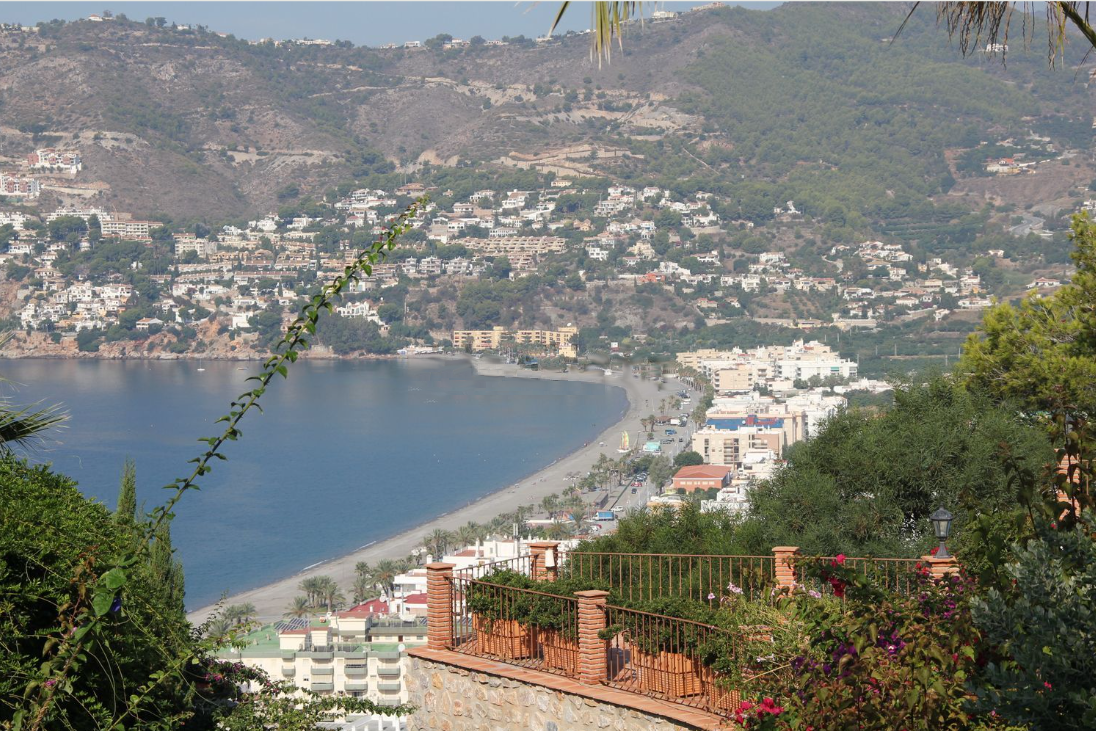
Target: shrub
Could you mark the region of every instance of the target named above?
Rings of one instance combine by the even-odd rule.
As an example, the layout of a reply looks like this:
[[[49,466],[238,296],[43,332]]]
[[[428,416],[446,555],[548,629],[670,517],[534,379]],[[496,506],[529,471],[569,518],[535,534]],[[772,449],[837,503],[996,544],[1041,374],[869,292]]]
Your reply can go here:
[[[1009,721],[1038,728],[1073,729],[1096,729],[1096,545],[1081,527],[1059,531],[1044,526],[1037,538],[1015,551],[1014,560],[1006,566],[1007,581],[1004,588],[993,588],[971,603],[974,622],[985,634],[985,640],[997,650],[996,657],[984,669],[984,683],[978,690],[978,707],[985,712],[995,711]]]

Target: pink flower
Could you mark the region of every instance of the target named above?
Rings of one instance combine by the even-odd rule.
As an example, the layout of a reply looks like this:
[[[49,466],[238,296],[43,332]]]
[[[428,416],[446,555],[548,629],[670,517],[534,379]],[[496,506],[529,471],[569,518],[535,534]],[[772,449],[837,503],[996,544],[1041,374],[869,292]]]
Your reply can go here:
[[[708,597],[707,597],[709,601],[714,600],[716,597],[717,596],[713,593],[709,593]]]
[[[835,558],[833,562],[834,565],[843,565],[846,560],[846,556],[843,554],[838,554]]]
[[[45,686],[48,687],[52,687],[57,684],[56,683],[56,679],[51,678],[45,681]]]
[[[1044,687],[1049,690],[1052,689],[1052,684],[1049,682],[1044,681]]]

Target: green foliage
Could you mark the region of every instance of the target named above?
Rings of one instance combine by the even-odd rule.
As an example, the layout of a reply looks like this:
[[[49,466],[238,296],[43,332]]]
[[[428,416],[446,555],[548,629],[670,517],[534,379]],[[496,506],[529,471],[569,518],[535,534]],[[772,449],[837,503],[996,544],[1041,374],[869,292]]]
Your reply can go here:
[[[1071,282],[1045,298],[1032,293],[1016,306],[1000,304],[985,312],[979,332],[968,337],[959,367],[966,380],[999,398],[1010,398],[1033,410],[1050,410],[1060,406],[1086,414],[1096,413],[1096,317],[1092,305],[1096,297],[1096,225],[1085,214],[1073,218],[1072,237],[1075,247],[1073,257],[1077,270]]]
[[[332,348],[336,354],[344,355],[356,352],[365,352],[375,354],[393,354],[408,342],[402,339],[382,336],[378,325],[365,319],[344,317],[332,314],[317,330],[318,341]]]
[[[704,464],[703,456],[695,451],[685,450],[675,456],[673,462],[675,468],[700,465]]]
[[[141,539],[129,524],[113,520],[105,507],[82,497],[72,480],[7,456],[0,463],[0,594],[5,608],[0,614],[0,726],[12,722],[17,716],[25,694],[46,693],[51,700],[42,710],[44,728],[113,728],[116,709],[129,707],[146,728],[167,728],[187,706],[188,687],[178,676],[160,677],[165,670],[179,671],[191,648],[191,633],[180,606],[170,598],[148,560],[135,562],[123,569],[110,567],[123,556],[138,554]],[[74,630],[83,641],[65,675],[55,657],[58,625]],[[73,619],[93,610],[100,619],[100,629],[92,635]],[[115,611],[111,605],[123,583],[126,591]],[[88,587],[91,581],[106,590],[104,594]],[[122,723],[125,728],[139,727],[132,719]]]
[[[766,551],[777,545],[798,545],[807,553],[830,555],[842,551],[855,555],[917,556],[930,547],[928,515],[943,504],[956,515],[953,529],[960,538],[960,556],[965,548],[963,527],[979,513],[994,514],[1015,509],[1018,504],[1002,458],[1002,445],[1008,445],[1014,460],[1032,470],[1052,460],[1049,441],[1041,430],[1022,421],[1012,410],[939,377],[926,384],[896,387],[894,408],[877,417],[861,411],[847,411],[832,418],[813,439],[788,450],[786,467],[750,493],[750,515],[739,530],[751,552]]]
[[[137,517],[136,476],[136,469],[135,462],[128,458],[124,464],[115,516],[116,521],[127,524],[134,524]]]
[[[968,682],[976,673],[981,637],[970,615],[969,597],[974,588],[970,581],[955,575],[934,582],[921,573],[918,587],[908,594],[892,594],[864,581],[855,569],[843,565],[843,555],[832,563],[808,562],[808,575],[842,588],[845,598],[843,604],[814,598],[800,591],[785,600],[805,627],[809,642],[785,670],[757,681],[759,693],[777,699],[779,713],[740,713],[737,720],[749,729],[764,728],[833,730],[851,728],[906,729],[927,731],[940,728],[969,729],[995,723],[970,712]]]
[[[1096,727],[1096,544],[1083,526],[1057,531],[1044,524],[1037,538],[1017,548],[1006,570],[1006,579],[972,602],[973,620],[995,651],[995,658],[983,669],[985,683],[978,685],[978,707],[984,712],[995,711],[1010,722],[1034,728],[1083,729]]]
[[[87,233],[88,229],[87,223],[82,217],[74,216],[60,216],[48,223],[48,230],[51,239],[55,241],[66,241],[73,243],[77,241]]]

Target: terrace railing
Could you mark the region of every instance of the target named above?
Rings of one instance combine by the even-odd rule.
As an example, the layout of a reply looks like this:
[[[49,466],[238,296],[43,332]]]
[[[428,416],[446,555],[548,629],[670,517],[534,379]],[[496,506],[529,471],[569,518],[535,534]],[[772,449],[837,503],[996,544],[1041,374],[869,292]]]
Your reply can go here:
[[[538,591],[507,587],[454,574],[450,580],[450,613],[448,648],[460,653],[478,656],[574,678],[577,674],[579,652],[578,637],[578,603],[576,597],[560,596]]]
[[[775,555],[761,556],[663,554],[624,554],[593,552],[566,552],[558,569],[559,575],[606,583],[626,601],[642,600],[672,596],[685,596],[705,602],[712,593],[717,597],[738,593],[750,599],[768,596],[777,583],[776,559]]]
[[[918,585],[919,565],[926,565],[926,559],[882,558],[845,558],[843,564],[847,568],[852,568],[862,577],[870,581],[877,586],[902,594],[908,594]],[[832,588],[829,584],[806,576],[806,567],[802,562],[794,564],[795,583],[807,590],[814,590],[824,594],[832,594]],[[836,561],[836,557],[822,557],[823,562]]]
[[[534,573],[535,555],[530,554],[507,559],[502,559],[453,571],[455,576],[470,579],[478,579],[497,571],[508,570],[532,577]]]
[[[560,552],[555,542],[532,544],[532,555],[457,571],[448,563],[427,564],[429,649],[446,650],[572,678],[583,684],[601,684],[730,717],[739,706],[739,684],[747,671],[737,663],[755,652],[752,646],[759,638],[688,620],[643,612],[607,603],[609,590],[586,590],[567,596],[491,583],[488,575],[504,567],[536,579],[583,578],[610,588],[623,602],[669,596],[685,596],[708,602],[710,594],[740,593],[747,598],[766,598],[784,588],[830,589],[806,577],[805,564],[795,547],[776,547],[771,556],[725,556]],[[897,592],[908,592],[914,589],[918,559],[845,558],[844,565]],[[920,558],[934,577],[956,569],[954,559]],[[737,668],[737,678],[715,669]]]
[[[732,677],[722,675],[713,669],[712,664],[718,658],[724,663],[735,663],[739,655],[737,636],[725,629],[693,621],[654,614],[609,605],[605,607],[608,626],[601,634],[610,636],[606,641],[607,663],[606,684],[627,691],[697,708],[722,715],[737,712],[741,696]]]

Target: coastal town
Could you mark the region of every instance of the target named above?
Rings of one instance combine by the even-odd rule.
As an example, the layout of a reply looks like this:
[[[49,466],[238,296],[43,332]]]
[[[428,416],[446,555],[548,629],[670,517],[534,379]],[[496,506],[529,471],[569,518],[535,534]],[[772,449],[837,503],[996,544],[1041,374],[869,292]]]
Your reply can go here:
[[[401,288],[431,293],[486,277],[515,279],[559,269],[561,263],[576,267],[566,280],[569,287],[629,285],[636,293],[666,291],[677,296],[709,326],[742,317],[806,331],[820,327],[872,331],[882,324],[926,318],[935,321],[990,306],[993,286],[977,271],[934,256],[918,262],[899,240],[836,244],[810,266],[798,261],[794,250],[765,250],[757,237],[728,256],[727,238],[752,234],[754,221],[723,219],[715,210],[726,206],[717,196],[700,191],[682,200],[663,188],[609,185],[602,191],[559,177],[537,190],[478,190],[465,197],[421,183],[409,183],[393,190],[359,189],[329,203],[314,203],[312,214],[281,218],[275,213],[237,225],[181,231],[122,212],[93,207],[60,207],[45,213],[23,205],[0,211],[1,262],[10,285],[11,328],[39,334],[41,354],[95,352],[101,344],[127,340],[141,344],[162,332],[158,357],[204,352],[213,336],[232,341],[217,354],[246,356],[261,348],[258,334],[292,321],[315,282],[329,281],[350,263],[361,243],[380,234],[387,219],[422,195],[431,198],[412,221],[413,230],[390,260],[375,266],[371,277],[352,288],[336,315],[373,324],[380,337],[387,337],[393,324],[416,326],[406,345],[476,351],[500,349],[499,331],[440,327],[455,318],[418,316],[386,302],[386,293]],[[579,356],[571,338],[558,335],[574,324],[563,322],[518,336],[516,342],[542,346],[539,352],[572,360]],[[828,317],[764,317],[767,300],[821,302]],[[80,155],[74,151],[38,150],[31,158],[80,168]],[[1068,269],[1056,276],[1033,276],[1019,288],[1050,291],[1068,281]],[[768,227],[804,225],[804,217],[789,200]],[[126,244],[140,261],[105,261]],[[197,346],[195,331],[209,323],[216,334]],[[153,348],[132,346],[125,352],[132,357],[149,357]],[[1004,250],[987,250],[983,260],[1006,261]],[[36,179],[8,177],[29,190],[37,187]],[[593,202],[588,212],[575,213],[581,201]],[[1087,200],[1082,209],[1096,210],[1096,200]]]
[[[487,7],[431,8],[430,23],[397,7],[259,4],[241,20],[221,9],[191,9],[194,21],[68,9],[0,22],[0,373],[5,385],[0,492],[0,728],[301,729],[311,731],[718,731],[883,729],[989,731],[1089,728],[1096,703],[1091,657],[1094,535],[1096,335],[1089,315],[1096,288],[1096,120],[1087,58],[1096,34],[1070,2],[1048,5],[1049,60],[1007,43],[1012,7],[953,3],[933,13],[865,3],[777,3],[765,8],[712,4],[596,4],[591,24],[540,31]],[[1042,31],[1042,12],[1024,9],[1025,36]]]

